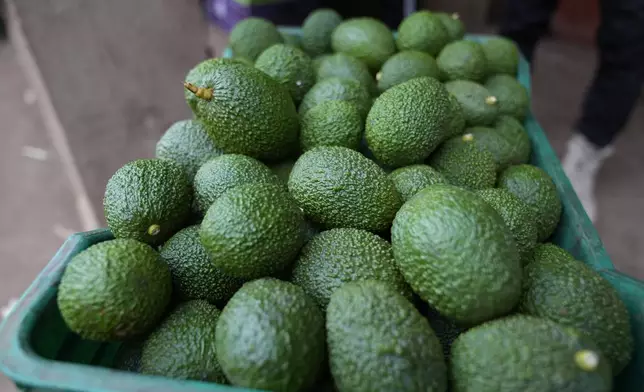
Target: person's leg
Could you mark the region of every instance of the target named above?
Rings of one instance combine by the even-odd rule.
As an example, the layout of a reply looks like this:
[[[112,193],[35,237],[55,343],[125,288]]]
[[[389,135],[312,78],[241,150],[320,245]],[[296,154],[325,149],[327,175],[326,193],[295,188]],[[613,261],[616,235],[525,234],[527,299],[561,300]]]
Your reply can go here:
[[[612,152],[611,144],[620,131],[624,128],[638,100],[644,80],[644,0],[600,0],[601,22],[597,33],[598,57],[599,62],[593,79],[587,91],[582,107],[582,112],[576,126],[577,133],[568,141],[568,150],[563,161],[564,169],[591,219],[596,220],[596,205],[594,195],[595,178],[601,164]]]
[[[500,34],[511,39],[515,42],[526,59],[531,63],[535,48],[538,42],[549,30],[551,17],[558,4],[558,0],[507,0],[505,10],[505,12],[500,30]]]

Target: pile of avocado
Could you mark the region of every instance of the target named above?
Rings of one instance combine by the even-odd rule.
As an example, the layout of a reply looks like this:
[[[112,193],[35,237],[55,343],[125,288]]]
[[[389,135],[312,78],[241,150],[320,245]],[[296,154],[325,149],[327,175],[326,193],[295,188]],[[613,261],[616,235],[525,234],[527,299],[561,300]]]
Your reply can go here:
[[[234,57],[204,60],[187,73],[184,93],[194,118],[174,123],[157,143],[156,158],[129,161],[106,183],[104,215],[115,238],[92,246],[72,258],[60,282],[57,301],[68,328],[87,340],[123,343],[115,368],[151,375],[224,384],[269,391],[408,392],[500,392],[529,391],[606,392],[633,356],[633,338],[625,306],[607,280],[549,240],[559,225],[562,205],[556,185],[545,171],[530,164],[531,142],[522,124],[529,109],[529,93],[516,79],[520,55],[512,42],[496,37],[481,43],[464,38],[465,29],[458,16],[419,10],[401,22],[396,39],[382,22],[369,18],[342,19],[334,10],[320,9],[308,15],[300,36],[284,34],[267,20],[252,17],[239,22],[229,37]]]

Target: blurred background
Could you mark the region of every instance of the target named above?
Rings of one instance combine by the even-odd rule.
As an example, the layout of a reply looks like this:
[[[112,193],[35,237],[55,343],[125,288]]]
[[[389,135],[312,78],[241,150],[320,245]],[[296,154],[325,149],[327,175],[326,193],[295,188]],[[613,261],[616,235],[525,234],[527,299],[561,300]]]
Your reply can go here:
[[[6,0],[2,6],[0,55],[0,306],[21,294],[70,233],[104,226],[102,200],[105,184],[114,171],[131,159],[153,156],[157,140],[171,123],[191,116],[180,84],[188,70],[211,53],[221,55],[227,40],[227,31],[239,20],[250,15],[266,16],[279,24],[298,25],[311,10],[320,6],[333,7],[345,17],[364,15],[378,17],[395,29],[405,14],[420,8],[460,13],[470,33],[493,33],[503,13],[504,0],[347,1],[269,0],[109,0]],[[594,34],[598,21],[597,1],[562,0],[549,37],[539,47],[534,66],[532,108],[559,156],[563,154],[584,91],[591,78],[595,62]],[[644,98],[638,107],[616,145],[616,153],[602,168],[598,178],[599,220],[596,225],[607,250],[620,270],[644,280],[644,232],[639,225],[644,219]]]

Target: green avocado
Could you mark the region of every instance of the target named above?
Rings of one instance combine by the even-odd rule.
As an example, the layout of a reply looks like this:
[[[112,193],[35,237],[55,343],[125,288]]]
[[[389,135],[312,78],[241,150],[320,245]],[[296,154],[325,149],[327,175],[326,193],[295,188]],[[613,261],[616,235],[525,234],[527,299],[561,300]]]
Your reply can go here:
[[[446,141],[431,155],[427,161],[428,164],[444,176],[450,184],[472,190],[491,188],[495,186],[497,168],[494,157],[490,152],[477,147],[472,134],[467,134],[455,137]]]
[[[521,260],[524,265],[530,260],[533,251],[537,243],[537,230],[536,217],[533,211],[520,199],[505,189],[492,188],[477,191],[477,194],[481,197],[497,211],[513,234]]]
[[[228,190],[243,184],[258,183],[278,183],[278,177],[263,163],[253,158],[244,155],[236,154],[225,154],[206,162],[198,171],[193,182],[196,203],[198,208],[199,213],[203,216],[215,200]]]
[[[389,58],[383,65],[376,77],[378,81],[378,89],[382,92],[394,86],[414,78],[426,76],[432,77],[436,79],[440,79],[441,75],[434,58],[430,55],[424,52],[411,50],[407,50],[398,53]]]
[[[561,216],[562,208],[562,204],[555,185],[551,178],[543,169],[527,164],[512,166],[501,173],[498,180],[498,187],[506,189],[526,203],[533,211],[536,215],[537,219],[537,229],[538,233],[537,240],[540,242],[544,241],[553,234],[558,225]]]
[[[449,94],[449,104],[450,108],[448,117],[444,126],[445,132],[445,138],[449,139],[453,137],[462,135],[466,125],[466,121],[462,107],[455,95],[450,92]]]
[[[160,244],[169,238],[177,231],[182,228],[190,216],[193,196],[190,182],[184,171],[183,167],[174,161],[167,159],[139,159],[128,163],[116,171],[107,183],[103,203],[106,222],[113,234],[117,238],[131,238],[154,245]]]
[[[218,148],[208,132],[204,124],[196,120],[182,120],[174,123],[169,127],[157,143],[155,154],[156,158],[173,160],[182,166],[188,178],[192,180],[200,166],[210,159],[219,156],[225,152]]]
[[[343,391],[445,392],[447,387],[447,369],[443,356],[441,344],[427,321],[408,300],[384,282],[368,280],[347,283],[341,287],[332,295],[327,311],[326,323],[330,368],[338,390]]]
[[[500,115],[506,115],[514,117],[519,120],[523,121],[528,113],[530,104],[530,99],[528,90],[513,77],[508,75],[501,74],[490,77],[485,83],[485,86],[491,94],[497,98],[498,102],[498,111]]]
[[[464,38],[466,30],[464,24],[460,18],[459,13],[454,13],[450,14],[442,12],[433,13],[441,20],[443,25],[448,33],[449,39],[450,42],[460,40]]]
[[[280,35],[282,36],[283,43],[299,49],[302,49],[301,40],[300,36],[296,34],[282,31],[280,31]]]
[[[408,201],[410,199],[420,191],[428,186],[440,183],[447,183],[446,178],[432,167],[422,164],[417,164],[396,169],[389,174],[404,202]]]
[[[314,107],[301,116],[300,144],[302,151],[307,151],[318,146],[343,146],[354,150],[358,150],[363,135],[364,123],[360,113],[355,105],[347,101],[325,101]]]
[[[266,49],[275,44],[284,42],[282,36],[273,23],[263,18],[255,17],[249,17],[242,20],[235,25],[231,31],[229,37],[229,45],[235,57],[242,57],[247,58],[253,61]]]
[[[215,341],[216,324],[221,312],[214,306],[203,300],[193,300],[178,305],[168,316],[150,335],[143,344],[141,360],[141,373],[166,377],[176,379],[184,379],[197,380],[225,384],[226,379],[217,360]]]
[[[282,184],[256,183],[237,186],[220,196],[210,207],[201,224],[200,235],[201,242],[210,255],[214,266],[230,276],[246,279],[252,279],[267,276],[282,270],[293,262],[305,241],[305,224],[302,212]]]
[[[488,64],[488,71],[490,75],[501,74],[506,74],[512,76],[516,76],[518,72],[519,56],[520,58],[519,51],[514,43],[510,40],[504,37],[495,37],[487,40],[482,43],[482,47]]]
[[[300,116],[305,115],[310,109],[323,102],[337,100],[346,101],[354,104],[360,113],[362,119],[366,118],[368,112],[371,106],[371,97],[369,92],[366,87],[356,80],[352,79],[344,79],[336,77],[332,77],[321,80],[314,85],[304,97],[299,107]]]
[[[344,227],[362,229],[374,232],[380,232],[388,229],[402,202],[393,182],[377,164],[356,151],[343,147],[335,146],[331,147],[318,147],[304,153],[296,162],[291,172],[287,188],[308,217],[314,222],[329,228]]]
[[[220,62],[207,60],[193,68],[186,76],[185,99],[196,117],[205,124],[217,146],[228,153],[235,153],[247,155],[264,160],[278,161],[287,157],[297,145],[299,121],[295,105],[288,90],[278,82],[260,70],[240,63]]]
[[[412,13],[403,20],[398,28],[398,36],[396,42],[397,46],[400,51],[409,50],[415,50],[425,52],[433,56],[438,55],[443,48],[450,40],[450,36],[448,31],[438,15],[425,10],[421,10]]]
[[[443,73],[447,80],[470,80],[476,82],[482,82],[488,74],[487,61],[482,46],[477,42],[466,40],[459,40],[450,43],[445,46],[438,55],[437,60],[438,67]]]
[[[114,239],[95,244],[74,256],[64,270],[57,292],[57,304],[63,319],[70,330],[86,339],[98,341],[112,341],[123,340],[143,335],[155,326],[163,315],[172,293],[172,280],[168,267],[155,250],[148,245],[132,239]]]
[[[303,49],[311,56],[318,56],[332,51],[331,46],[331,37],[334,29],[342,22],[342,18],[335,10],[327,8],[322,8],[315,10],[309,14],[303,22],[302,27],[302,33],[301,44]]]
[[[217,357],[228,380],[236,386],[263,390],[290,392],[303,391],[314,384],[325,359],[325,342],[324,317],[314,301],[299,286],[272,278],[263,278],[246,283],[231,299],[223,310],[217,322],[215,338]]]
[[[316,300],[322,309],[326,309],[331,295],[340,287],[347,282],[362,280],[376,280],[388,283],[399,293],[409,299],[413,298],[411,290],[398,270],[393,258],[390,244],[379,236],[364,230],[347,228],[339,228],[322,232],[314,237],[305,245],[293,267],[292,274],[292,282],[302,287],[306,293]]]
[[[463,115],[467,126],[485,126],[492,125],[498,117],[498,99],[492,95],[490,91],[480,84],[466,80],[457,80],[445,83],[445,87],[449,93],[453,94],[461,106]]]
[[[218,306],[223,306],[234,293],[245,281],[228,275],[214,266],[211,257],[200,242],[199,232],[200,226],[194,225],[183,229],[170,238],[160,249],[160,256],[169,266],[173,279],[175,295],[184,300],[192,300],[201,299]]]
[[[526,391],[553,392],[608,392],[612,390],[612,377],[609,363],[593,343],[582,336],[576,331],[549,320],[528,316],[518,315],[491,321],[469,330],[458,337],[451,347],[451,390],[455,392],[503,392]]]
[[[521,290],[521,265],[517,248],[511,232],[499,214],[486,202],[473,192],[445,184],[435,184],[422,190],[402,206],[395,217],[391,231],[392,246],[395,259],[405,279],[419,296],[444,316],[462,325],[474,325],[509,313],[518,302]]]
[[[613,375],[619,374],[631,360],[634,349],[633,335],[630,327],[628,311],[613,286],[592,269],[553,244],[540,244],[532,260],[524,269],[523,296],[518,309],[522,312],[535,316],[552,320],[562,325],[574,328],[583,333],[596,344],[606,359],[611,365]]]
[[[376,99],[367,117],[365,129],[365,139],[369,149],[373,154],[378,162],[391,167],[400,167],[421,162],[429,156],[445,137],[445,130],[444,126],[450,114],[450,105],[448,93],[439,81],[430,77],[419,77],[397,85],[387,90]]]
[[[348,54],[364,62],[373,73],[377,72],[388,58],[396,52],[396,45],[391,31],[384,23],[376,19],[369,17],[358,17],[350,19],[344,21],[335,28],[332,34],[332,45],[333,51]]]
[[[502,171],[511,165],[525,163],[529,162],[530,146],[530,141],[527,134],[520,125],[518,127],[504,126],[499,128],[481,127],[473,127],[465,130],[466,134],[472,135],[474,144],[480,149],[490,152],[494,158],[498,171]]]
[[[310,57],[301,50],[293,46],[284,44],[275,44],[263,51],[257,59],[254,66],[268,75],[284,86],[290,92],[291,96],[295,103],[300,102],[308,90],[312,87],[315,82],[315,71]]]
[[[352,79],[360,82],[373,96],[378,92],[375,81],[368,68],[363,62],[352,56],[342,53],[336,53],[324,57],[320,62],[317,68],[317,81],[335,77],[343,79]]]

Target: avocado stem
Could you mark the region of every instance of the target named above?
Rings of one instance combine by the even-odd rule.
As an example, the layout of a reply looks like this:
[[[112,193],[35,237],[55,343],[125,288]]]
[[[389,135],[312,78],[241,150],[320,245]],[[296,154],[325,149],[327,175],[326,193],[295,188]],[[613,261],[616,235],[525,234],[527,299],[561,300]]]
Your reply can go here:
[[[154,236],[160,233],[161,229],[161,228],[158,224],[154,224],[150,226],[147,231],[149,235]]]
[[[580,350],[575,353],[575,361],[578,366],[583,370],[588,371],[593,371],[597,369],[599,362],[599,357],[596,352],[589,350]]]
[[[376,75],[376,80],[379,81],[381,80],[382,76],[382,72],[378,72]]]
[[[183,81],[183,86],[192,93],[199,98],[206,100],[211,100],[214,94],[213,93],[213,89],[211,88],[207,88],[199,87],[191,83]]]
[[[474,136],[470,133],[469,133],[462,135],[462,140],[466,142],[469,142],[474,140]]]
[[[455,20],[461,19],[460,18],[460,17],[459,13],[455,12],[453,14],[452,12],[451,18]]]
[[[485,103],[489,105],[493,105],[497,103],[498,99],[494,96],[489,96],[485,99]]]

